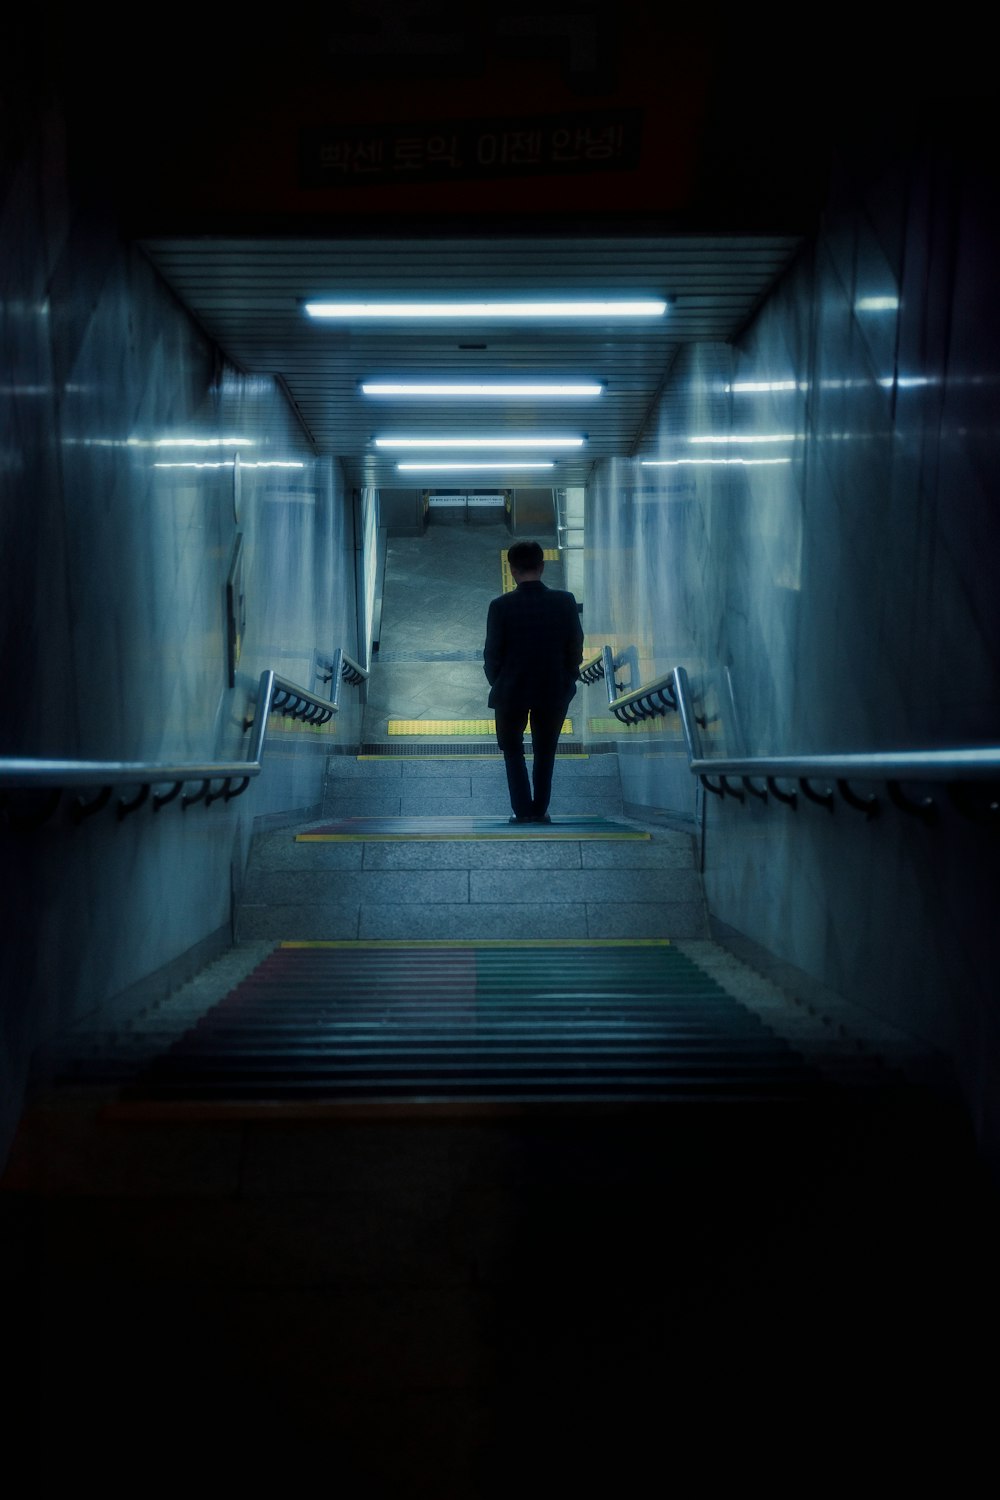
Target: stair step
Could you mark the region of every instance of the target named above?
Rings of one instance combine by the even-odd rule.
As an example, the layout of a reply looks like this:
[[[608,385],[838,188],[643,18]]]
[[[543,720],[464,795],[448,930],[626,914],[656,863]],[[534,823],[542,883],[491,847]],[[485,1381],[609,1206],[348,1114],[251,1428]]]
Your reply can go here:
[[[548,1099],[805,1098],[821,1084],[794,1050],[669,944],[641,942],[527,947],[517,945],[287,945],[277,950],[162,1056],[154,1059],[123,1097],[126,1102],[196,1099],[457,1099],[461,1098]]]
[[[295,835],[296,843],[309,843],[354,840],[389,840],[396,841],[490,839],[546,841],[596,839],[622,841],[649,842],[650,834],[598,815],[555,817],[550,824],[510,824],[508,817],[474,815],[422,817],[388,816],[361,816],[340,818]]]

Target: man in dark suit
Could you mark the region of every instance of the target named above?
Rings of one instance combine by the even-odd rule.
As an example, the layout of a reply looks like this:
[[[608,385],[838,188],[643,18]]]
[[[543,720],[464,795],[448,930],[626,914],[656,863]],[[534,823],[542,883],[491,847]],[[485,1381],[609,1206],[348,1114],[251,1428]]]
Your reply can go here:
[[[548,589],[541,581],[545,557],[538,542],[517,542],[508,549],[507,558],[516,589],[490,602],[483,667],[491,688],[488,702],[495,710],[497,740],[504,757],[514,823],[546,822],[556,750],[565,715],[574,693],[583,651],[583,634],[577,603],[572,593]],[[530,713],[534,776],[530,784],[524,755],[523,736]]]

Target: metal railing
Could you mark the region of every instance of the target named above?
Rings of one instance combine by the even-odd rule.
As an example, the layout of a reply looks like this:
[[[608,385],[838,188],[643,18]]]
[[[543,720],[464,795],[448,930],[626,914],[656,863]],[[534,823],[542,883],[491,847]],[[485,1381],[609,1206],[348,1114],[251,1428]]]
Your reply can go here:
[[[945,783],[951,802],[966,815],[1000,825],[1000,746],[819,755],[704,757],[698,725],[706,722],[695,713],[694,700],[686,670],[679,666],[664,676],[624,694],[619,694],[612,649],[605,645],[600,656],[583,665],[592,671],[583,681],[607,680],[609,709],[626,726],[673,711],[679,714],[690,771],[715,795],[745,801],[748,795],[766,803],[771,796],[788,806],[797,807],[799,793],[808,800],[832,809],[838,795],[849,807],[873,818],[881,806],[875,792],[854,790],[853,782],[884,782],[889,801],[900,810],[931,820],[937,812],[934,794],[912,795],[903,787],[931,783]]]
[[[574,518],[570,518],[565,488],[555,488],[553,493],[557,538],[557,546],[560,553],[567,551],[582,551],[584,547],[584,520],[582,514]]]
[[[229,802],[243,793],[263,768],[269,714],[275,712],[316,726],[328,722],[339,709],[339,691],[342,681],[358,685],[369,674],[339,648],[333,657],[334,692],[328,700],[267,670],[260,675],[256,697],[244,719],[244,731],[253,730],[245,759],[233,761],[171,762],[68,760],[33,758],[0,758],[0,799],[8,822],[16,826],[36,826],[47,820],[56,810],[65,791],[98,787],[96,796],[75,798],[72,817],[79,822],[107,807],[116,787],[134,789],[134,796],[118,799],[116,811],[121,820],[149,802],[156,813],[179,797],[182,809],[203,802],[206,807],[217,801]],[[10,807],[11,793],[46,793],[44,800],[29,811]],[[197,786],[197,791],[183,793],[188,785]]]
[[[319,673],[319,679],[324,682],[334,681],[330,701],[335,712],[339,710],[340,694],[342,684],[359,685],[369,677],[369,672],[352,658],[341,648],[337,648],[329,667],[329,671]]]
[[[605,669],[604,652],[610,654],[610,647],[604,647],[601,652],[581,663],[578,675],[583,682],[588,684],[595,683],[605,676]]]

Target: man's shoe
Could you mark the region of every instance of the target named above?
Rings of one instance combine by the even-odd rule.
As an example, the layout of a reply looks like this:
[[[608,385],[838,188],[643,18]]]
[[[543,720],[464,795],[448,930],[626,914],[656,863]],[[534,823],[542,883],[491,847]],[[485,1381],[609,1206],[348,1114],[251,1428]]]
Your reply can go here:
[[[508,820],[510,824],[530,824],[538,821],[532,816],[523,816],[511,815]]]
[[[545,824],[551,824],[551,817],[547,814],[543,814],[538,816],[534,817],[533,822]]]

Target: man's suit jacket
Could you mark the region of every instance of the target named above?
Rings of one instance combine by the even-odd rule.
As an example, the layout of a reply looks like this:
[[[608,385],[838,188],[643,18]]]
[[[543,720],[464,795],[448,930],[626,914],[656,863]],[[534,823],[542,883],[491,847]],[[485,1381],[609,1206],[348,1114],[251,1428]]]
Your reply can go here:
[[[550,590],[540,580],[521,583],[513,591],[494,599],[489,607],[483,669],[491,686],[488,706],[510,712],[528,711],[534,707],[567,705],[574,694],[583,651],[583,634],[576,598],[569,592]]]

